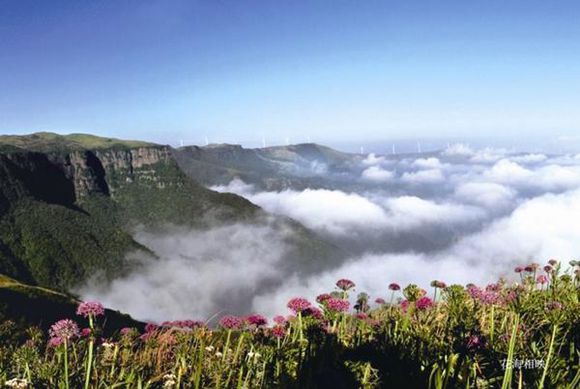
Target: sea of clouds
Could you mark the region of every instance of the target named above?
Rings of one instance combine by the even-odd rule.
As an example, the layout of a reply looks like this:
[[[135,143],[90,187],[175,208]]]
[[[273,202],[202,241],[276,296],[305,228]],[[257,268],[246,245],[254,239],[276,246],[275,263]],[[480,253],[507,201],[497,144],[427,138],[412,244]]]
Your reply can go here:
[[[284,313],[287,300],[298,295],[314,299],[317,294],[331,290],[338,278],[350,278],[357,284],[356,290],[368,292],[372,297],[387,297],[387,285],[391,282],[419,284],[426,288],[433,278],[452,283],[487,283],[501,276],[511,277],[513,265],[558,258],[567,262],[580,252],[580,230],[574,226],[580,218],[580,156],[531,153],[515,153],[501,149],[473,149],[464,145],[452,145],[444,151],[425,155],[388,156],[370,155],[359,159],[349,181],[358,183],[355,190],[336,187],[266,192],[238,180],[212,189],[241,195],[273,214],[284,215],[298,221],[349,254],[347,259],[326,262],[315,272],[301,272],[286,263],[298,259],[289,257],[289,230],[274,227],[272,222],[223,226],[203,231],[169,227],[163,232],[136,231],[136,239],[157,254],[160,259],[139,259],[140,270],[105,285],[94,282],[81,289],[82,297],[99,299],[109,306],[131,313],[137,318],[157,321],[182,318],[208,319],[218,314],[261,312],[269,315]]]

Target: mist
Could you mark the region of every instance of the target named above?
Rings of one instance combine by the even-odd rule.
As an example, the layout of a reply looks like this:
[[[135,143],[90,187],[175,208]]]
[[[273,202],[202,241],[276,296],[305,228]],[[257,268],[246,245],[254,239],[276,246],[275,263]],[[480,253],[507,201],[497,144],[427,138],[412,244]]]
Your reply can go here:
[[[317,294],[331,290],[338,278],[350,278],[358,285],[355,290],[388,299],[387,286],[390,282],[415,283],[427,288],[431,280],[438,279],[449,283],[487,283],[502,277],[513,277],[513,266],[534,261],[541,262],[553,257],[567,262],[580,252],[580,231],[574,225],[580,218],[580,156],[537,153],[517,153],[504,149],[473,149],[465,145],[453,145],[442,151],[425,155],[383,156],[371,154],[358,159],[343,188],[335,182],[327,187],[299,190],[289,187],[281,191],[262,191],[238,179],[224,186],[211,187],[216,191],[237,193],[274,215],[294,219],[346,253],[346,258],[322,261],[313,267],[300,259],[292,245],[292,231],[267,218],[258,223],[221,225],[205,230],[188,229],[178,226],[166,226],[154,230],[135,230],[135,239],[156,254],[157,258],[134,257],[137,271],[106,284],[93,280],[78,290],[83,297],[98,299],[109,306],[129,313],[138,319],[156,321],[188,318],[206,320],[225,313],[248,314],[256,311],[270,316],[284,312],[287,299],[298,295],[313,299]],[[319,164],[316,172],[322,183],[333,171]]]

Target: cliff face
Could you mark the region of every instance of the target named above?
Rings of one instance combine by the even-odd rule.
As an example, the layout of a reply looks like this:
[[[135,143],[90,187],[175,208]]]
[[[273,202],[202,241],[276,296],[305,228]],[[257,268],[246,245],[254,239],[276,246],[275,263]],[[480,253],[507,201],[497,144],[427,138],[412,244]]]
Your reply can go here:
[[[172,184],[164,179],[153,166],[168,164],[172,161],[169,147],[142,147],[133,149],[119,150],[115,149],[91,151],[80,151],[74,152],[67,156],[65,163],[66,171],[74,183],[76,199],[80,200],[89,195],[96,193],[110,195],[114,198],[117,191],[127,185],[137,181],[148,183],[161,188]]]
[[[160,188],[180,184],[167,181],[158,171],[158,167],[173,163],[169,147],[157,146],[159,147],[142,147],[131,149],[82,150],[68,153],[54,153],[20,152],[0,154],[0,213],[5,212],[12,202],[24,197],[29,197],[50,203],[68,206],[95,194],[101,194],[115,198],[115,193],[132,183],[139,182]]]

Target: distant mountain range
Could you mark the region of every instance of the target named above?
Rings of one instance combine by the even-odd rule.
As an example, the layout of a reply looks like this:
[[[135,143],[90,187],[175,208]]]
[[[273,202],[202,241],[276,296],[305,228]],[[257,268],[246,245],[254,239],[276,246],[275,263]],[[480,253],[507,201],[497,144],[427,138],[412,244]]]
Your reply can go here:
[[[275,164],[294,161],[299,168],[307,168],[315,156],[321,156],[339,169],[346,160],[341,153],[314,145],[300,146],[297,150],[274,148],[268,150],[271,161],[253,151],[247,152],[237,146],[173,149],[168,146],[136,141],[126,141],[79,134],[65,136],[49,133],[38,133],[25,136],[0,136],[0,274],[26,284],[46,287],[65,292],[98,271],[108,275],[119,275],[131,268],[126,254],[136,251],[154,255],[132,238],[131,231],[136,226],[158,227],[168,224],[184,225],[200,228],[217,223],[245,222],[256,223],[266,217],[273,218],[278,225],[292,228],[295,232],[292,243],[302,259],[315,263],[319,259],[339,255],[339,251],[296,222],[280,217],[272,217],[255,205],[238,195],[213,192],[205,187],[208,183],[227,181],[228,176],[249,174],[266,181],[276,173]]]

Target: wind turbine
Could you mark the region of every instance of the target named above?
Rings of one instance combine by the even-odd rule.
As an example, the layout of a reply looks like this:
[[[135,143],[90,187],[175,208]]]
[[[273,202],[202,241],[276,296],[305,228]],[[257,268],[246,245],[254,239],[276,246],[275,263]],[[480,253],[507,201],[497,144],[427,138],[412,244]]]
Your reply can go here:
[[[206,146],[209,145],[209,140],[207,136],[205,136],[205,144]]]
[[[364,154],[364,148],[362,145],[360,148],[360,154]]]
[[[182,138],[180,141],[180,147],[183,147],[184,146],[184,142]]]
[[[286,137],[285,140],[286,145],[288,146],[290,144],[290,140],[289,137]]]
[[[392,154],[395,155],[396,153],[395,145],[393,142],[392,147]]]
[[[265,148],[266,148],[266,138],[264,137],[262,137],[262,147]]]

